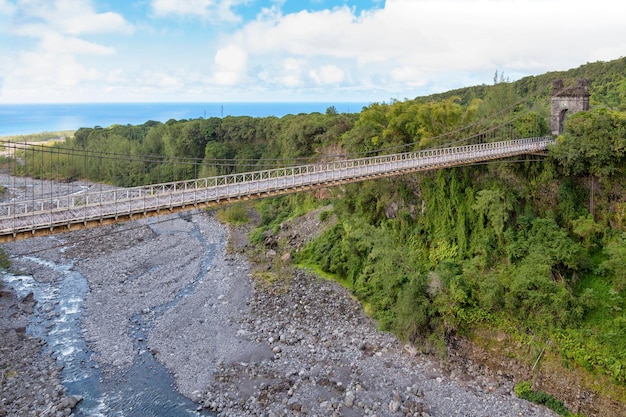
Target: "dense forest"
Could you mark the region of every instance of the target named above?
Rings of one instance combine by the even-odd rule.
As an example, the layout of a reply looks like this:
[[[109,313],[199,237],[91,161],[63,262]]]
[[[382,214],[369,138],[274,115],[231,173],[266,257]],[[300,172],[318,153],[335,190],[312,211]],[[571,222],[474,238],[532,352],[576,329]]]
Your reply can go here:
[[[323,217],[336,219],[326,230],[293,257],[299,262],[341,281],[359,298],[379,326],[420,347],[443,355],[451,338],[461,335],[475,341],[484,328],[505,332],[510,343],[529,348],[517,360],[533,362],[546,348],[563,369],[582,369],[595,380],[584,387],[626,405],[626,129],[626,59],[592,63],[567,71],[550,73],[513,82],[496,73],[493,85],[475,86],[426,97],[372,104],[357,114],[338,114],[332,106],[325,113],[290,115],[279,118],[236,117],[148,122],[142,125],[82,128],[67,142],[54,145],[55,159],[33,149],[22,156],[26,162],[15,169],[36,177],[103,180],[118,185],[129,186],[317,161],[462,143],[495,126],[510,122],[515,137],[548,135],[550,82],[558,77],[570,84],[583,77],[590,83],[591,110],[567,117],[564,131],[547,155],[531,155],[508,160],[352,184],[331,190],[321,199],[303,195],[274,198],[257,203],[262,222],[253,239],[273,230],[281,221],[306,209],[325,207]],[[591,406],[586,412],[599,412]]]

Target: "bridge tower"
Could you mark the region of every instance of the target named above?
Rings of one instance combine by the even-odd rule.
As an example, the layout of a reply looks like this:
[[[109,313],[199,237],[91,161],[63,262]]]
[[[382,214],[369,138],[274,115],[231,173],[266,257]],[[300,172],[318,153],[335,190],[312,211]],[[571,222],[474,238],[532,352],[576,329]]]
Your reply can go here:
[[[565,88],[562,79],[553,80],[553,84],[551,98],[551,124],[550,124],[552,135],[558,135],[562,133],[563,129],[563,122],[568,111],[572,114],[589,109],[589,98],[588,85],[585,79],[581,78],[577,80],[577,85],[574,87]]]

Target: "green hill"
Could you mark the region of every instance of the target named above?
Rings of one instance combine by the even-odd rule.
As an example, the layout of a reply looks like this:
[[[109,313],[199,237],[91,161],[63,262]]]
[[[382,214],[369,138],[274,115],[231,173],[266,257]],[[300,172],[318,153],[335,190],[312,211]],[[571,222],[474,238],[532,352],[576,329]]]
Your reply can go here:
[[[565,71],[555,71],[536,76],[525,77],[512,83],[515,91],[520,97],[525,97],[535,92],[541,91],[537,99],[545,101],[550,95],[551,82],[555,79],[572,80],[583,78],[589,82],[592,106],[601,106],[626,111],[626,58],[621,58],[607,62],[588,63],[576,68]],[[461,97],[463,103],[468,103],[475,98],[483,98],[487,92],[492,86],[483,85],[462,88],[417,99],[440,101],[455,96]]]

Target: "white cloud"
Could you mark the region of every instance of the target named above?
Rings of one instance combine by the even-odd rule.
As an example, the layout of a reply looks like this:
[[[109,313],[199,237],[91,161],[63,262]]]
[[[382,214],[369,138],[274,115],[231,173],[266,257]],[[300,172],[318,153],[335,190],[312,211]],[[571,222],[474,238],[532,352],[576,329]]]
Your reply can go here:
[[[65,29],[67,33],[76,34],[111,33],[122,33],[127,34],[132,33],[134,29],[121,15],[109,12],[98,14],[81,14],[76,12],[72,15],[66,15],[63,22],[63,26],[58,28],[61,30]]]
[[[162,77],[158,84],[161,88],[177,89],[183,86],[185,84],[175,77],[169,75],[165,75],[167,76]]]
[[[215,83],[222,86],[230,86],[241,82],[245,75],[247,68],[247,52],[236,46],[228,46],[217,51],[214,58],[214,62],[216,66],[213,76]]]
[[[80,96],[83,90],[93,88],[92,83],[106,80],[106,71],[101,70],[93,60],[100,56],[112,56],[117,52],[115,47],[86,39],[86,37],[107,34],[131,34],[135,28],[120,15],[112,12],[99,13],[95,10],[91,0],[18,0],[15,6],[7,6],[13,19],[9,28],[10,35],[19,40],[21,50],[9,50],[5,57],[5,63],[0,69],[5,80],[1,96],[13,101],[45,101],[64,100],[69,94]],[[6,0],[0,0],[0,12],[7,9]]]
[[[116,33],[131,34],[134,28],[121,15],[109,12],[103,13],[96,13],[90,1],[86,0],[58,0],[54,1],[40,0],[20,0],[17,5],[12,31],[13,35],[38,39],[37,50],[44,56],[51,54],[62,55],[66,54],[111,55],[115,53],[115,48],[80,38],[81,35],[85,36],[97,34]]]
[[[304,82],[302,78],[302,63],[294,58],[286,58],[282,63],[282,71],[271,83],[277,83],[289,88],[293,88],[303,86]]]
[[[174,16],[185,17],[189,17],[216,22],[240,22],[242,18],[233,12],[232,8],[241,4],[246,3],[246,0],[152,0],[151,6],[155,16],[160,17]]]
[[[422,86],[426,83],[426,79],[423,76],[420,70],[414,66],[403,66],[401,67],[393,68],[390,73],[393,80],[400,82],[404,82],[411,86],[416,87]]]
[[[40,46],[43,51],[50,51],[59,54],[80,54],[103,55],[112,55],[116,52],[114,48],[90,42],[71,36],[64,36],[57,33],[50,32],[42,35]]]
[[[365,92],[373,84],[390,92],[413,91],[427,93],[426,88],[457,88],[469,80],[488,83],[495,70],[527,75],[574,67],[589,61],[616,59],[626,51],[626,29],[620,13],[605,13],[606,10],[624,9],[617,1],[597,0],[592,10],[582,1],[550,0],[543,1],[443,0],[387,0],[385,7],[356,15],[354,9],[343,7],[315,12],[303,11],[283,16],[276,8],[268,9],[255,20],[232,34],[226,41],[247,51],[249,66],[261,68],[256,77],[269,88],[280,81],[287,86],[299,87],[327,85],[342,89],[360,89]],[[307,78],[294,73],[285,74],[282,63],[289,59],[296,60]],[[269,74],[283,74],[274,78]],[[447,77],[445,82],[435,80]]]
[[[20,62],[23,67],[18,71],[14,71],[11,75],[11,85],[26,86],[26,91],[30,90],[36,94],[38,89],[42,89],[55,91],[59,95],[59,99],[63,99],[63,94],[67,93],[66,88],[76,87],[81,83],[85,81],[91,81],[99,79],[101,75],[97,70],[88,68],[79,63],[70,55],[46,54],[29,52],[20,54]]]
[[[341,83],[344,79],[344,72],[338,67],[334,65],[324,65],[319,68],[311,70],[309,74],[316,84],[321,85],[328,85],[337,84]]]
[[[326,10],[319,12],[313,12],[303,11],[285,16],[275,13],[263,15],[261,19],[247,25],[235,36],[244,39],[250,48],[262,54],[279,50],[288,53],[298,55],[311,55],[320,54],[337,57],[345,56],[351,53],[344,47],[348,45],[345,36],[355,23],[355,17],[349,8],[343,7],[332,11]]]
[[[4,79],[1,102],[28,96],[31,101],[41,101],[43,96],[56,98],[63,89],[76,100],[187,100],[347,100],[370,101],[409,97],[470,85],[491,82],[495,70],[515,79],[523,76],[576,67],[587,62],[616,59],[626,54],[626,25],[622,24],[622,0],[595,0],[593,7],[579,0],[388,0],[375,9],[363,12],[345,6],[332,9],[284,14],[281,10],[284,0],[262,0],[271,6],[262,10],[255,19],[220,33],[222,21],[239,22],[238,7],[254,0],[142,0],[133,6],[133,14],[145,7],[152,17],[161,17],[157,27],[147,27],[156,21],[147,19],[129,23],[124,16],[98,8],[110,2],[95,0],[0,0],[0,78]],[[184,20],[184,25],[170,25],[169,16]],[[124,43],[119,43],[119,34],[124,35]]]
[[[112,12],[98,13],[93,9],[92,1],[86,0],[20,0],[17,5],[16,21],[18,33],[29,34],[35,37],[36,33],[32,28],[37,28],[65,34],[76,35],[110,33],[121,33],[128,34],[133,32],[133,26],[120,15]]]
[[[14,6],[6,0],[0,0],[0,15],[10,15],[12,14],[14,10]]]

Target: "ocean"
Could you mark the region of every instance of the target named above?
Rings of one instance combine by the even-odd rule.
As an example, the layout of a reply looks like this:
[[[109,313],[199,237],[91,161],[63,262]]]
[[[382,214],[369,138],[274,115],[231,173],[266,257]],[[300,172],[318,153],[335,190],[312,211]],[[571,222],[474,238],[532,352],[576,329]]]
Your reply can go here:
[[[76,130],[82,127],[106,127],[116,124],[142,124],[150,120],[164,122],[171,120],[234,116],[267,117],[271,116],[282,117],[288,114],[312,113],[316,112],[325,113],[327,108],[333,105],[339,113],[357,113],[371,103],[353,102],[263,102],[217,103],[92,103],[70,104],[30,104],[0,105],[0,136],[22,135],[34,133]]]

